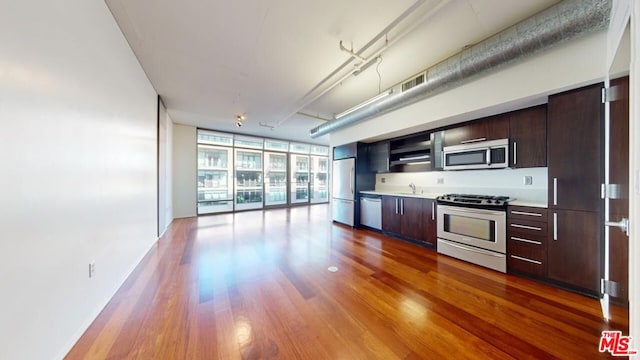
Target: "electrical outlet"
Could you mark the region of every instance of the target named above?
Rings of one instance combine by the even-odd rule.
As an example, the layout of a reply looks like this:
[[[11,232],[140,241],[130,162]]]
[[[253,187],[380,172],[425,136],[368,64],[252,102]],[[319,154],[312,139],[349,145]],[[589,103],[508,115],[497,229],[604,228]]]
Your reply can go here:
[[[381,183],[385,183],[386,182],[386,178],[385,177],[381,177],[380,181],[381,179]]]
[[[439,177],[438,179],[437,177],[437,184],[444,184],[444,179],[443,177]]]
[[[95,262],[91,262],[90,264],[89,262],[89,278],[91,278],[95,276]]]
[[[524,176],[523,183],[525,185],[532,185],[533,180],[532,176]]]

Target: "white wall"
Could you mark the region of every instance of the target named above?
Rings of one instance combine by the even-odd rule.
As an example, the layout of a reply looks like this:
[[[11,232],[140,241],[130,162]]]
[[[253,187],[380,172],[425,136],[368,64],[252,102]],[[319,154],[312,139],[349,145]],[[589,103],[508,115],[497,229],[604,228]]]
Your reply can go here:
[[[158,131],[158,201],[158,234],[162,235],[168,227],[173,219],[173,200],[172,196],[173,192],[172,185],[172,160],[173,124],[171,119],[162,101],[159,101]]]
[[[509,110],[513,110],[538,102],[548,94],[557,92],[602,80],[605,74],[605,64],[606,32],[600,32],[533,56],[526,60],[463,85],[403,108],[331,133],[330,142],[334,146],[388,134],[393,134],[402,129],[412,128],[416,130],[426,130],[457,122],[469,120]]]
[[[542,205],[547,204],[547,167],[537,168],[454,171],[390,173],[377,174],[375,189],[379,191],[402,192],[410,191],[409,183],[415,184],[418,193],[422,192],[433,194],[458,193],[471,193],[485,195],[498,195],[507,196],[522,201],[536,203]],[[524,176],[530,176],[532,180],[532,185],[524,185]]]
[[[0,209],[0,287],[2,291],[0,298],[0,359],[53,359],[63,357],[156,240],[156,94],[103,1],[68,0],[62,1],[3,1],[0,10],[4,15],[0,25],[0,117],[2,124],[0,135],[0,198],[2,202]],[[95,260],[97,272],[93,278],[88,278],[88,264]]]
[[[173,129],[173,208],[174,218],[181,218],[185,217],[196,216],[197,188],[197,149],[196,145],[197,139],[197,129],[193,126],[174,124]]]

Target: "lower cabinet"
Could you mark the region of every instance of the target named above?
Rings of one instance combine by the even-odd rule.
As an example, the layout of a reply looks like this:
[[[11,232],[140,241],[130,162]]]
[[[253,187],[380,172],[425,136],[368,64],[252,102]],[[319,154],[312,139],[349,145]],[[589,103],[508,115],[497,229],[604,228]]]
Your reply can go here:
[[[395,234],[400,234],[402,227],[400,207],[400,198],[391,196],[382,196],[382,229],[383,231]]]
[[[547,209],[541,208],[514,206],[509,206],[507,217],[507,268],[509,273],[522,274],[537,277],[543,277],[546,275],[547,251]]]
[[[382,230],[387,233],[403,238],[427,243],[433,245],[436,243],[436,229],[435,200],[415,197],[391,196],[382,196]]]
[[[599,293],[599,282],[601,270],[600,256],[601,252],[599,220],[599,212],[564,210],[549,210],[549,215],[547,270],[547,277],[551,280],[565,284],[570,287],[595,295]]]
[[[432,199],[424,199],[422,205],[423,203],[423,228],[424,232],[423,241],[435,247],[437,243],[437,226],[436,201]]]

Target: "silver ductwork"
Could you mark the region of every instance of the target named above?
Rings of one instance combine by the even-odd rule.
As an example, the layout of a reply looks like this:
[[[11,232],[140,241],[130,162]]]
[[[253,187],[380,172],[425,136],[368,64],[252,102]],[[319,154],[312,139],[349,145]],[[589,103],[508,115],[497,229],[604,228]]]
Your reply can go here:
[[[315,138],[354,124],[363,120],[395,110],[460,85],[509,64],[559,44],[593,32],[605,29],[609,23],[612,0],[565,0],[493,36],[458,53],[426,70],[427,76],[425,82],[406,91],[392,95],[378,102],[366,106],[342,118],[330,121],[310,130],[311,137]]]

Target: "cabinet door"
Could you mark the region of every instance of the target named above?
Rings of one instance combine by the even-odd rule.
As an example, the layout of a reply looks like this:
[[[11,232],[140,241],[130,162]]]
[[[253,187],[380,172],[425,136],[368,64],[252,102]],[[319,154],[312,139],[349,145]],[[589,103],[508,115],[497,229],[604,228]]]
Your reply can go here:
[[[378,173],[383,172],[389,172],[389,141],[383,141],[375,143],[369,145],[369,150],[368,154],[370,167],[371,171]]]
[[[398,197],[388,196],[382,196],[382,230],[390,233],[399,234],[401,233],[400,211],[400,205]]]
[[[356,143],[352,143],[348,144],[337,146],[333,148],[333,160],[337,160],[342,159],[353,157],[357,157],[357,150],[358,144]]]
[[[595,294],[599,293],[599,281],[601,273],[601,253],[599,217],[597,212],[592,212],[561,210],[554,210],[549,212],[547,268],[547,276],[551,279],[582,289]]]
[[[436,207],[435,200],[428,199],[422,201],[423,207],[423,220],[424,226],[423,228],[424,232],[424,236],[423,241],[431,245],[435,246],[437,242],[437,228]]]
[[[467,142],[472,142],[475,140],[482,141],[487,139],[487,134],[486,123],[482,120],[476,120],[455,128],[445,130],[444,133],[443,146],[447,146],[458,145]]]
[[[602,114],[601,93],[602,83],[549,97],[548,108],[548,180],[549,208],[590,211],[598,211],[600,207],[600,186],[602,177]]]
[[[485,120],[475,120],[477,121],[472,121],[461,126],[445,130],[444,135],[443,146],[460,145],[468,142],[481,141],[487,140],[487,124]]]
[[[407,238],[420,241],[424,240],[423,225],[424,222],[422,205],[423,199],[407,197],[400,198],[402,232],[401,235]]]
[[[543,167],[547,165],[547,116],[546,105],[535,107],[514,112],[510,114],[510,149],[511,153],[510,162],[510,167],[514,168]]]

